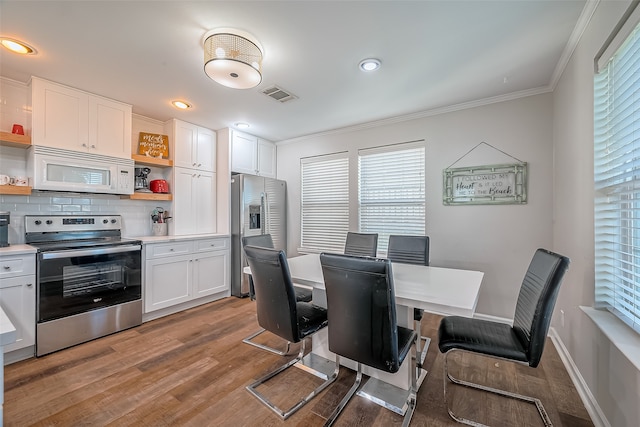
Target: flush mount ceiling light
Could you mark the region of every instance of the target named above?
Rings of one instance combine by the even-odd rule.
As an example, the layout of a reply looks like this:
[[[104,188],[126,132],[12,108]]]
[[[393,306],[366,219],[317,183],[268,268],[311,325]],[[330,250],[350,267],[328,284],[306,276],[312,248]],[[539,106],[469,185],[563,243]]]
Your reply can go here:
[[[373,58],[363,59],[359,64],[359,68],[363,71],[364,71],[368,72],[377,70],[381,65],[381,61],[377,59]]]
[[[251,126],[248,123],[240,122],[234,124],[236,128],[241,129],[247,129]]]
[[[257,86],[262,80],[261,70],[263,57],[263,51],[258,41],[251,35],[243,31],[226,28],[212,30],[204,35],[204,71],[213,80],[227,87],[238,89],[248,89]]]
[[[181,100],[174,100],[173,102],[172,100],[172,105],[177,108],[185,110],[191,108],[191,104]]]
[[[33,47],[23,42],[16,39],[2,37],[0,40],[0,44],[9,50],[15,53],[26,55],[34,55],[38,52]]]

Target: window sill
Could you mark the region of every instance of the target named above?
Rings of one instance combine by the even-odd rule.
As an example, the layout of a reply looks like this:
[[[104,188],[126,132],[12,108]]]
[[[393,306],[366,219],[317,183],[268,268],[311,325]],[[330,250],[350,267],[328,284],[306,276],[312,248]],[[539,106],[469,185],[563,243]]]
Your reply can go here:
[[[635,332],[612,314],[607,311],[594,309],[593,307],[580,306],[580,308],[596,325],[605,335],[618,350],[622,352],[633,365],[640,371],[640,353],[637,348],[640,348],[640,335]]]

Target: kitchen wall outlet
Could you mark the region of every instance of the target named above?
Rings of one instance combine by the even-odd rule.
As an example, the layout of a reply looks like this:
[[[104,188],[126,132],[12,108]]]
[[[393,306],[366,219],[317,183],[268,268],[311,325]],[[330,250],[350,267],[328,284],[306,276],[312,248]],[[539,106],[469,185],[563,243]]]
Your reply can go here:
[[[561,309],[560,312],[560,319],[561,327],[564,328],[565,324],[565,314],[564,310]]]

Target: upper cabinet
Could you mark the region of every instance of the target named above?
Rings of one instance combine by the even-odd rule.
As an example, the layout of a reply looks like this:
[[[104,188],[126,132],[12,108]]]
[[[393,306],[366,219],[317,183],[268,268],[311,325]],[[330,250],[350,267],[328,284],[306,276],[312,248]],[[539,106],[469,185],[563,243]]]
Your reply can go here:
[[[234,131],[230,131],[231,141],[231,172],[244,173],[274,178],[276,177],[276,147],[273,143],[242,132]]]
[[[131,155],[131,131],[132,109],[130,105],[109,99],[38,78],[33,77],[31,82],[32,92],[32,144],[129,159]]]
[[[174,166],[211,172],[215,172],[216,168],[216,136],[215,132],[209,129],[179,120],[174,119],[169,121],[165,125],[165,132],[173,136],[173,154]]]

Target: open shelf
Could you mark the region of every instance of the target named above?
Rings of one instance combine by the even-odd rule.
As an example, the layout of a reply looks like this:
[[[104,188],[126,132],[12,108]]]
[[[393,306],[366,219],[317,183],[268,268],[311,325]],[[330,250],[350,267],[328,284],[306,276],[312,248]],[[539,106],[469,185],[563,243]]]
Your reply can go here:
[[[172,194],[156,193],[148,193],[140,192],[138,193],[134,193],[130,195],[121,196],[121,198],[125,198],[135,200],[144,200],[167,201],[172,201]]]
[[[5,146],[24,148],[28,148],[31,144],[31,138],[26,135],[21,135],[13,134],[9,132],[0,131],[0,145]]]
[[[131,158],[135,163],[144,165],[148,166],[163,167],[172,167],[174,162],[170,159],[162,159],[144,156],[142,155],[132,154]]]
[[[11,195],[30,195],[32,190],[32,186],[26,186],[4,185],[0,185],[0,194]]]

